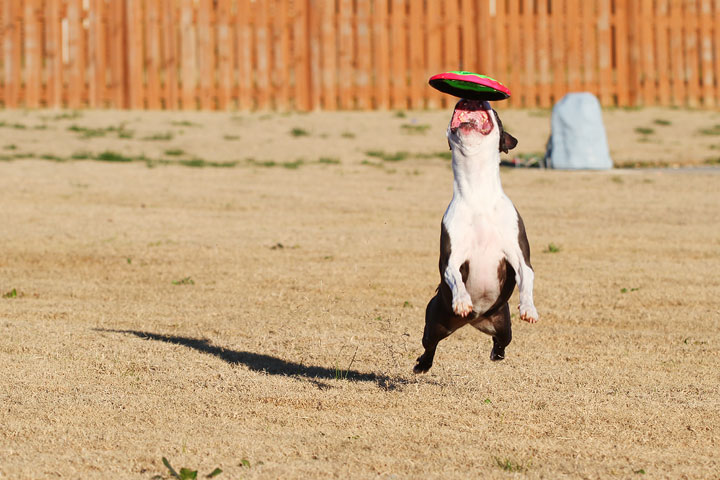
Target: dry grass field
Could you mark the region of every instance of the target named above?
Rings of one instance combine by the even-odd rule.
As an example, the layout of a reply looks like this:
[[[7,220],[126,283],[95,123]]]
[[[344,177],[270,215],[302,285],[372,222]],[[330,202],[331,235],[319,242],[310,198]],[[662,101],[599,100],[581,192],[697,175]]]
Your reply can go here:
[[[452,178],[443,134],[450,112],[281,114],[2,111],[0,119],[0,478],[172,478],[162,461],[199,471],[198,479],[221,467],[220,479],[329,478],[718,478],[720,465],[720,175],[714,170],[636,169],[594,173],[503,169],[503,185],[526,221],[536,275],[535,299],[541,318],[536,326],[515,321],[514,338],[502,363],[489,361],[491,338],[467,327],[441,343],[433,369],[424,376],[411,373],[420,352],[424,307],[436,288],[440,218],[450,199]],[[720,142],[719,113],[670,110],[613,111],[604,116],[615,162],[666,165],[712,163]],[[520,139],[520,154],[541,151],[548,134],[548,111],[500,111],[509,131]]]

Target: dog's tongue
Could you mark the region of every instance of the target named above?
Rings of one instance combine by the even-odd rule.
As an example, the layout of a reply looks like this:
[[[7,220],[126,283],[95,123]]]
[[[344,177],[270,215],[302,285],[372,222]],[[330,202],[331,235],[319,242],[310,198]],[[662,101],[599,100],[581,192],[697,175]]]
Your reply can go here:
[[[486,109],[485,102],[463,99],[457,105],[453,113],[451,124],[451,130],[456,131],[459,127],[465,133],[472,131],[477,131],[484,135],[490,134],[493,125],[488,112]]]

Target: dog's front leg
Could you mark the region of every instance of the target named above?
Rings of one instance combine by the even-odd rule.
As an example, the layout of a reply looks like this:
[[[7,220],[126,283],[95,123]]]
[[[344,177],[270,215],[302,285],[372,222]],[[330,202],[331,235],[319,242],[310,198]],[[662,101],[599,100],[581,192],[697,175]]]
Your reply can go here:
[[[461,269],[468,269],[467,263],[458,258],[454,258],[451,254],[448,264],[443,273],[443,278],[450,289],[452,293],[452,308],[454,313],[462,317],[466,317],[472,312],[473,308],[472,300],[466,289]],[[467,271],[464,275],[467,276]]]
[[[535,324],[538,320],[538,313],[534,304],[533,295],[534,272],[528,262],[519,246],[506,254],[506,258],[515,271],[515,279],[518,286],[519,294],[519,307],[520,319]]]

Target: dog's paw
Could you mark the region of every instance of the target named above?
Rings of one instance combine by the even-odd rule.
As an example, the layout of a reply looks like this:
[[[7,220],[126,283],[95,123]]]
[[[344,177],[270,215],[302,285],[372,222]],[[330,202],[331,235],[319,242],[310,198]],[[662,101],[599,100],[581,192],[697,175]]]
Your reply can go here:
[[[453,299],[452,307],[455,314],[462,317],[466,317],[472,312],[473,308],[472,300],[469,294],[466,291],[465,293],[454,298]]]
[[[425,373],[431,368],[432,364],[432,360],[428,360],[425,354],[423,354],[416,360],[416,364],[413,369],[414,373],[418,374]]]
[[[538,313],[534,305],[530,304],[531,305],[522,305],[522,303],[519,307],[520,315],[520,319],[532,324],[537,322],[539,317]]]

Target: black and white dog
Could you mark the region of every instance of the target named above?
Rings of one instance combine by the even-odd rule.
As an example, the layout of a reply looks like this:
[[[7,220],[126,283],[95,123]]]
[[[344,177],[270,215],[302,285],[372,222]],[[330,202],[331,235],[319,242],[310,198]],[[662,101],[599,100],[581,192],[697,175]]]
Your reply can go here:
[[[503,360],[505,348],[511,341],[511,320],[508,301],[517,283],[519,290],[519,303],[520,318],[534,324],[539,317],[533,302],[533,286],[534,274],[530,261],[529,246],[522,218],[502,189],[499,171],[500,151],[506,152],[516,146],[517,140],[504,131],[499,117],[488,102],[462,99],[456,105],[446,134],[452,151],[452,165],[454,176],[453,197],[442,219],[439,266],[441,281],[436,294],[427,307],[424,333],[422,341],[425,351],[418,359],[414,369],[416,373],[426,372],[431,368],[438,342],[468,323],[493,337],[492,360]]]

